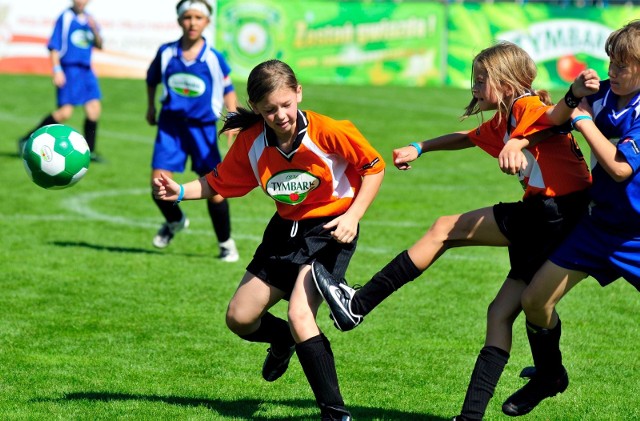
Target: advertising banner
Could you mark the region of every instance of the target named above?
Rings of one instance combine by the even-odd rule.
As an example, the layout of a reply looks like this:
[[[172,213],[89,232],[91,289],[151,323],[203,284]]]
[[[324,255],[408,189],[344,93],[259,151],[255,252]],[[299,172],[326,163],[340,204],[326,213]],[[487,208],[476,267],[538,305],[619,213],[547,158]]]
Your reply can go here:
[[[88,3],[86,11],[94,15],[100,27],[104,41],[103,50],[95,50],[93,58],[93,66],[99,76],[107,76],[140,78],[145,76],[147,68],[161,43],[178,39],[182,33],[177,21],[175,6],[177,1],[131,0],[95,0]],[[0,73],[28,73],[51,74],[51,65],[46,45],[53,30],[54,22],[64,9],[72,5],[71,0],[0,0]]]
[[[500,3],[500,4],[465,3],[451,5],[449,9],[448,32],[448,60],[446,81],[448,85],[470,88],[470,81],[473,57],[479,52],[499,40],[511,41],[524,48],[538,65],[538,76],[533,87],[540,89],[566,88],[583,69],[594,68],[602,79],[607,78],[608,58],[604,50],[604,44],[609,34],[634,19],[640,18],[640,9],[631,7],[611,7],[603,8],[589,7],[568,9],[537,4]]]
[[[442,84],[441,71],[445,29],[444,8],[441,4],[421,2],[350,2],[311,0],[248,0],[244,1],[218,0],[217,47],[227,56],[236,77],[246,77],[253,67],[264,60],[275,58],[285,61],[293,68],[300,80],[323,84],[340,83],[371,85],[399,85],[418,86]]]

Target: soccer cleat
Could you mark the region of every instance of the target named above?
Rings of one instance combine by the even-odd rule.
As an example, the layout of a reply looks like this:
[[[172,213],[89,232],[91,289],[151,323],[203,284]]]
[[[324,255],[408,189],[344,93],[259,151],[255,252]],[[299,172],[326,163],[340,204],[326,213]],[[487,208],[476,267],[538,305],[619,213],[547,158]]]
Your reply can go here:
[[[219,244],[220,253],[218,257],[221,261],[228,262],[235,262],[239,260],[239,254],[235,242],[231,237],[228,240]]]
[[[334,325],[341,331],[348,331],[353,329],[363,321],[363,316],[354,314],[351,308],[351,302],[356,290],[343,283],[337,281],[329,271],[320,263],[314,261],[312,264],[312,276],[315,284],[322,297],[328,304]]]
[[[184,213],[181,221],[171,222],[165,222],[158,231],[153,240],[153,245],[158,248],[166,248],[169,244],[176,233],[184,229],[188,228],[189,224],[189,220]]]
[[[509,416],[519,416],[524,415],[530,412],[543,400],[563,392],[567,389],[569,382],[567,371],[563,367],[562,371],[559,375],[554,377],[542,376],[538,373],[533,374],[530,381],[506,400],[502,407],[503,413]]]
[[[325,405],[321,405],[321,421],[352,421],[351,413],[343,407],[329,406]]]
[[[273,382],[282,376],[287,370],[290,360],[295,352],[295,345],[292,346],[281,355],[276,355],[271,347],[267,349],[267,356],[265,359],[262,370],[262,375],[265,380],[269,382]]]

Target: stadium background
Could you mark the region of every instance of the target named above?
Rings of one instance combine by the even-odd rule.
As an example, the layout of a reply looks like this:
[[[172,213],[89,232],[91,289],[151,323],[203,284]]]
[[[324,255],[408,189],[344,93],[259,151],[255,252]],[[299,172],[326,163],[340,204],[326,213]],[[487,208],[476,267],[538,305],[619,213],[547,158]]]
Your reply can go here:
[[[524,47],[539,65],[538,87],[550,89],[564,87],[583,68],[592,67],[605,76],[607,63],[603,48],[607,35],[630,20],[640,17],[640,8],[631,5],[587,6],[562,6],[550,3],[492,2],[452,3],[417,1],[261,0],[218,0],[208,37],[229,58],[236,79],[243,80],[255,63],[275,56],[289,62],[304,82],[328,84],[467,87],[471,60],[478,51],[496,40],[510,40]],[[92,0],[87,8],[99,18],[105,40],[104,50],[96,53],[94,63],[99,76],[141,78],[159,45],[181,34],[172,12],[176,1]],[[50,66],[45,46],[55,18],[70,2],[66,0],[0,0],[0,72],[49,74]]]

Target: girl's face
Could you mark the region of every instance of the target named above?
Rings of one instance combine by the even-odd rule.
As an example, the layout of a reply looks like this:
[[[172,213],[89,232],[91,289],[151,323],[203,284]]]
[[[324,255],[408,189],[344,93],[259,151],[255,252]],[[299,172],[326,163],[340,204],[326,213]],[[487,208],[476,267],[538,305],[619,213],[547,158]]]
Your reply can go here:
[[[611,59],[608,70],[608,75],[611,85],[611,90],[617,95],[622,97],[629,96],[633,96],[640,91],[640,77],[638,73],[640,70],[640,64],[630,61],[624,62]]]
[[[485,111],[496,110],[498,107],[498,98],[496,94],[489,84],[489,78],[485,69],[478,66],[474,66],[474,79],[472,89],[472,94],[477,101],[478,109],[481,111]]]
[[[302,89],[299,84],[297,89],[293,90],[287,86],[283,86],[267,95],[260,101],[251,105],[254,111],[262,116],[266,123],[276,134],[279,140],[285,142],[291,139],[295,135],[298,110],[298,104],[302,99]]]
[[[89,0],[73,0],[73,5],[72,7],[74,11],[78,14],[83,13],[86,6]]]
[[[200,11],[194,9],[190,9],[186,11],[179,17],[178,22],[182,29],[184,37],[191,41],[195,41],[201,38],[203,32],[210,22],[210,19]]]

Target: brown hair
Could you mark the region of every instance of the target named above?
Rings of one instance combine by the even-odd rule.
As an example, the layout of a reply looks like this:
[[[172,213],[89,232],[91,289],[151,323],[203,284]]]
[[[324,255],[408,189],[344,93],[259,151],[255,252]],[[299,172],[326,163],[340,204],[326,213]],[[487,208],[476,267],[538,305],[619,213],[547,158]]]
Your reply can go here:
[[[298,81],[293,71],[290,66],[279,60],[273,59],[261,63],[254,68],[249,74],[247,84],[247,91],[249,104],[255,104],[261,101],[264,97],[284,86],[296,91],[299,85]],[[254,113],[250,108],[237,107],[237,112],[228,114],[220,133],[237,128],[246,129],[262,119],[262,115]]]
[[[507,115],[511,104],[506,102],[513,98],[505,98],[504,91],[511,90],[514,99],[527,93],[538,95],[543,103],[552,105],[551,98],[545,90],[536,91],[531,88],[537,74],[536,64],[525,50],[513,43],[505,41],[501,41],[483,50],[474,57],[471,79],[472,86],[474,82],[476,69],[486,70],[488,77],[486,82],[496,94],[498,101],[498,119]],[[462,119],[480,113],[476,98],[472,99],[466,107]]]
[[[623,27],[611,33],[605,43],[605,51],[610,59],[621,62],[626,62],[635,61],[640,64],[640,20],[633,20]]]

